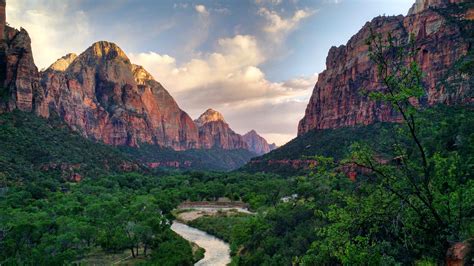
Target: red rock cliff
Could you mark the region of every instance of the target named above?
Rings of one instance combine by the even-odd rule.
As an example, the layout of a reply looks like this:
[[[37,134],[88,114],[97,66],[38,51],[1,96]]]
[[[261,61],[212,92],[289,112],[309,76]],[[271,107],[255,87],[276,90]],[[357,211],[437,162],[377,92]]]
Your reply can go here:
[[[42,91],[38,89],[40,79],[37,67],[34,63],[31,47],[31,40],[26,30],[22,29],[19,31],[6,25],[5,30],[5,39],[1,40],[0,47],[0,113],[17,109],[24,111],[33,111],[38,98]]]
[[[378,17],[367,23],[346,45],[331,48],[326,60],[326,70],[320,74],[304,116],[298,127],[298,136],[314,129],[321,129],[336,128],[361,124],[368,124],[379,121],[397,121],[398,115],[389,106],[372,101],[360,94],[361,89],[374,90],[380,89],[377,80],[376,66],[368,59],[368,47],[365,42],[370,35],[370,29],[374,29],[375,33],[390,34],[397,36],[403,41],[407,41],[412,32],[416,37],[416,44],[419,49],[418,60],[425,75],[424,84],[427,91],[426,104],[433,104],[439,103],[452,104],[472,101],[472,77],[468,77],[453,70],[455,64],[466,55],[471,44],[462,28],[459,24],[448,21],[442,11],[461,7],[454,3],[469,2],[465,0],[418,0],[410,11],[408,16]],[[464,15],[464,20],[469,20],[469,15]],[[473,8],[468,8],[466,13],[468,14]],[[446,84],[450,84],[449,93]]]
[[[218,112],[209,108],[208,110],[201,115],[195,122],[199,129],[199,140],[202,148],[209,149],[213,148],[232,149],[248,149],[248,145],[244,140],[242,136],[234,132],[225,121],[222,115]]]
[[[54,112],[58,114],[66,123],[86,137],[101,141],[107,144],[137,146],[141,143],[155,144],[179,150],[198,148],[198,131],[191,118],[179,108],[177,104],[167,91],[147,72],[140,66],[133,65],[125,54],[117,45],[107,42],[97,42],[76,58],[72,53],[60,59],[42,74],[42,88],[45,96],[38,108],[38,112],[41,116],[48,117]]]

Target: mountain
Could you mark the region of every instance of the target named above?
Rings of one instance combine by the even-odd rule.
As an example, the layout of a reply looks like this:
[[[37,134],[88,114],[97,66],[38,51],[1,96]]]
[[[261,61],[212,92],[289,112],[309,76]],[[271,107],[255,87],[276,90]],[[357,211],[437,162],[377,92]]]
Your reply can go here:
[[[208,149],[215,148],[230,149],[228,150],[237,149],[248,149],[248,146],[242,136],[234,132],[225,121],[223,115],[216,111],[212,109],[207,109],[200,117],[194,121],[198,127],[199,131],[199,142],[202,148]]]
[[[25,29],[18,30],[4,25],[4,40],[0,42],[0,85],[0,114],[20,111],[37,115],[43,124],[52,121],[63,121],[72,130],[93,141],[118,146],[128,156],[130,161],[136,161],[153,169],[157,166],[184,169],[231,170],[239,167],[249,161],[256,154],[248,150],[241,136],[233,132],[223,120],[203,123],[201,129],[204,145],[200,143],[198,128],[194,122],[177,104],[167,91],[143,67],[132,64],[126,55],[117,45],[107,42],[96,42],[80,55],[68,54],[59,59],[43,72],[39,72],[34,62],[31,46],[31,39]],[[205,132],[213,132],[213,137],[205,137]],[[206,140],[212,139],[212,144]]]
[[[259,155],[262,155],[267,153],[277,148],[276,143],[270,144],[254,130],[252,130],[242,136],[245,142],[246,142],[249,148],[249,150]]]
[[[473,34],[474,30],[472,23],[467,23],[472,17],[474,9],[469,1],[455,0],[427,0],[416,2],[407,16],[378,17],[369,22],[344,45],[331,48],[326,59],[326,69],[319,76],[303,119],[299,122],[298,135],[300,136],[314,129],[331,129],[361,124],[365,125],[380,121],[396,122],[400,116],[388,105],[376,102],[361,94],[362,90],[375,91],[380,89],[377,73],[377,68],[368,56],[368,46],[366,42],[371,33],[371,28],[377,34],[397,36],[402,43],[407,43],[411,33],[415,35],[415,44],[419,51],[417,60],[420,64],[425,76],[423,82],[427,91],[423,104],[432,105],[439,103],[448,104],[454,104],[472,102],[473,92],[473,81],[472,76],[464,75],[460,71],[466,58],[472,57]]]
[[[192,120],[178,105],[162,85],[156,81],[143,67],[132,64],[126,55],[116,44],[102,41],[94,44],[77,57],[70,55],[63,57],[42,73],[41,83],[45,96],[42,100],[38,112],[42,117],[49,117],[52,112],[57,113],[66,123],[86,137],[113,145],[139,146],[145,143],[181,150],[199,147],[197,129]]]

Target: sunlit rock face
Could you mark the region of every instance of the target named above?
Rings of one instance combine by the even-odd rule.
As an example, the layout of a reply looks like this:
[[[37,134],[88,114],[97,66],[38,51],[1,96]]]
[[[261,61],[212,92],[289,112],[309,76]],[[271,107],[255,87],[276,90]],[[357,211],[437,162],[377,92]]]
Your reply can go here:
[[[218,112],[212,109],[207,109],[195,122],[199,129],[199,142],[201,147],[207,149],[215,148],[230,149],[248,149],[248,145],[244,140],[242,136],[234,132],[225,121],[223,116]]]
[[[269,152],[277,147],[276,144],[270,144],[254,130],[252,130],[242,136],[244,139],[248,146],[249,150],[259,155],[262,155]]]
[[[425,75],[423,83],[427,91],[426,99],[422,99],[424,104],[432,105],[437,103],[452,104],[472,102],[472,78],[453,70],[457,64],[467,53],[470,45],[467,34],[472,28],[472,24],[467,29],[447,20],[444,15],[430,7],[437,7],[448,12],[449,3],[458,1],[426,0],[417,2],[412,9],[409,16],[378,17],[367,23],[357,34],[352,37],[346,45],[331,48],[326,60],[326,70],[320,74],[307,107],[304,118],[300,122],[298,128],[298,136],[314,129],[337,128],[362,124],[366,125],[379,121],[397,121],[399,117],[390,106],[372,101],[361,94],[361,90],[374,91],[381,89],[376,67],[369,59],[366,41],[370,35],[370,29],[385,36],[389,33],[406,42],[411,34],[415,35],[417,47],[419,51],[417,60],[420,64]],[[465,20],[470,16],[465,14]]]
[[[161,84],[154,80],[152,76],[141,67],[132,64],[124,52],[115,44],[101,41],[94,44],[78,56],[70,54],[60,59],[43,72],[41,81],[44,97],[37,109],[41,116],[48,117],[53,113],[58,114],[66,123],[86,137],[113,145],[121,145],[138,146],[143,143],[160,145],[178,150],[198,148],[198,131],[192,120],[185,112],[180,109],[174,100]]]

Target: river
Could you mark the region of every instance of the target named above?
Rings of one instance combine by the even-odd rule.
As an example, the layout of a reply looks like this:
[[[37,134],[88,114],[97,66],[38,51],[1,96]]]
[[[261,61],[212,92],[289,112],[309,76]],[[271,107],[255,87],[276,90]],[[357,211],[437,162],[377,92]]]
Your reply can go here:
[[[185,239],[196,244],[201,247],[205,249],[205,254],[204,258],[197,262],[195,265],[200,266],[225,266],[231,262],[230,253],[230,249],[229,245],[225,242],[205,232],[176,221],[174,221],[171,227],[172,230],[181,236]]]

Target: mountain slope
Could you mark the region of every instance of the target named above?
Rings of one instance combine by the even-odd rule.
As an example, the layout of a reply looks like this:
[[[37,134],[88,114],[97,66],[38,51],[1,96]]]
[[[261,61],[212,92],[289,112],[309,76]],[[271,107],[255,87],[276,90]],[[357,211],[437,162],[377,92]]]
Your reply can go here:
[[[177,104],[168,92],[147,72],[140,66],[133,65],[125,54],[117,45],[107,42],[97,42],[80,55],[72,60],[60,59],[42,74],[42,86],[47,96],[42,99],[39,111],[40,116],[48,117],[52,111],[60,114],[66,123],[86,137],[113,145],[119,145],[138,146],[142,143],[154,144],[172,148],[176,150],[183,150],[198,147],[197,129],[189,116],[179,108]],[[61,68],[56,67],[61,63]]]
[[[62,121],[60,117],[53,115],[47,119],[39,117],[31,113],[16,110],[11,112],[0,114],[0,182],[20,182],[24,179],[40,178],[46,175],[52,176],[60,182],[67,180],[73,180],[78,181],[84,178],[97,178],[103,175],[132,171],[146,172],[156,168],[191,170],[227,171],[240,167],[256,155],[250,151],[241,149],[231,150],[218,149],[177,151],[170,148],[163,148],[156,145],[144,145],[140,148],[125,146],[116,147],[97,142],[84,138]]]
[[[407,43],[411,33],[415,35],[415,44],[419,51],[417,60],[420,64],[422,71],[426,74],[423,82],[426,89],[426,96],[422,103],[432,105],[437,103],[452,104],[472,102],[473,92],[473,78],[462,73],[463,60],[472,55],[474,25],[466,14],[474,10],[474,5],[468,1],[454,1],[461,4],[448,4],[453,1],[443,0],[418,1],[408,16],[378,17],[367,23],[357,34],[352,37],[346,45],[331,48],[326,59],[326,69],[320,74],[304,116],[298,127],[298,135],[302,135],[314,129],[337,128],[362,124],[366,125],[379,121],[394,121],[398,120],[398,114],[392,110],[391,106],[373,101],[361,94],[362,90],[373,91],[381,89],[377,74],[377,68],[368,56],[368,46],[366,42],[372,30],[377,34],[396,36],[401,43]]]
[[[398,123],[382,122],[378,122],[366,126],[362,125],[351,127],[347,127],[332,129],[313,130],[296,138],[279,148],[259,157],[254,158],[247,164],[241,168],[242,171],[253,172],[271,172],[289,175],[295,175],[307,171],[309,167],[314,166],[318,162],[312,157],[317,156],[331,157],[338,161],[347,158],[350,153],[351,145],[359,142],[368,144],[382,157],[390,151],[395,143],[393,136],[393,132],[399,125]],[[429,108],[423,111],[418,114],[419,121],[426,124],[433,123],[437,123],[446,128],[443,134],[444,141],[452,144],[450,145],[459,145],[471,148],[468,143],[470,143],[473,136],[473,127],[471,126],[474,120],[474,110],[472,106],[454,106],[438,105]],[[430,131],[420,132],[421,138],[425,144],[435,147],[438,140],[433,140]],[[443,149],[450,149],[453,147],[443,147]]]

